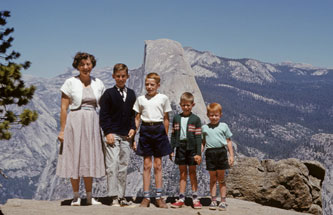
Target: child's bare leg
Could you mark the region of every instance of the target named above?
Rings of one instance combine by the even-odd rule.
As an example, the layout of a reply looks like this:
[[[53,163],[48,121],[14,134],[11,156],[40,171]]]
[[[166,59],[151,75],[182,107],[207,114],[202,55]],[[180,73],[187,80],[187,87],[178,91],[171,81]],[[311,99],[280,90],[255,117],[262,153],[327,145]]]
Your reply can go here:
[[[201,209],[202,207],[202,206],[198,198],[198,192],[197,194],[198,187],[196,173],[196,165],[193,165],[189,166],[189,172],[191,184],[192,192],[193,207],[196,209]]]
[[[219,188],[221,197],[221,201],[224,202],[225,202],[226,194],[226,189],[225,174],[225,170],[217,170],[217,176],[219,184]]]
[[[152,164],[152,157],[150,156],[146,156],[144,157],[144,161],[143,166],[144,164],[143,171],[143,187],[144,191],[149,192],[150,183],[150,179]]]
[[[191,187],[193,192],[197,192],[198,188],[196,173],[196,167],[195,165],[191,165],[190,167],[189,165],[189,174],[191,183]]]
[[[154,157],[154,170],[155,180],[156,188],[159,189],[157,188],[162,188],[162,158],[160,157]]]
[[[186,189],[187,172],[187,165],[179,165],[180,177],[180,191],[179,189],[180,194],[184,194]]]
[[[209,171],[210,177],[210,191],[212,199],[212,201],[216,201],[216,189],[217,175],[217,171]]]
[[[168,207],[165,202],[162,198],[162,158],[160,157],[154,157],[154,172],[155,176],[156,192],[156,203],[159,208],[168,208]]]

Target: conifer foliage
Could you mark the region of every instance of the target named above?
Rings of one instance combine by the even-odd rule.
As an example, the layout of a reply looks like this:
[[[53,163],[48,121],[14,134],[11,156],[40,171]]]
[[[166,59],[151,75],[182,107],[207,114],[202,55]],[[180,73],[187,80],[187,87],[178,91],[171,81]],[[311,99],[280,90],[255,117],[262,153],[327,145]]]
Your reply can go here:
[[[9,51],[9,50],[14,39],[11,35],[15,29],[4,27],[7,24],[6,19],[11,16],[9,11],[0,11],[0,140],[9,140],[11,137],[10,126],[16,124],[22,126],[27,126],[32,122],[37,120],[38,115],[37,112],[28,109],[15,108],[20,107],[28,104],[28,103],[32,98],[36,88],[32,84],[30,87],[26,87],[21,75],[21,69],[26,69],[30,67],[30,62],[28,61],[21,63],[15,63],[14,60],[20,57],[20,53],[13,51]],[[19,109],[21,110],[21,112],[13,111]]]

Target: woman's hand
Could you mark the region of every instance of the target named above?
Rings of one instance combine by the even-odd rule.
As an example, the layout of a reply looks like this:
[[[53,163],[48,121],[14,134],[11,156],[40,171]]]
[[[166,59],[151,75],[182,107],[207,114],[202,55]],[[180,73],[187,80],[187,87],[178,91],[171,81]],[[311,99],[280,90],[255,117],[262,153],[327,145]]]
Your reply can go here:
[[[60,131],[58,136],[58,140],[62,143],[64,140],[64,131]]]

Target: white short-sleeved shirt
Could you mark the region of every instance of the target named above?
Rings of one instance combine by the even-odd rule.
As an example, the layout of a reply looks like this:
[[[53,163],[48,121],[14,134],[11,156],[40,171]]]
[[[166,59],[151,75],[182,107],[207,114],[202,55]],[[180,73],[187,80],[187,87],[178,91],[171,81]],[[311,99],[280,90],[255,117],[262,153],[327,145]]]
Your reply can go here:
[[[143,95],[138,97],[133,107],[133,108],[137,113],[141,114],[141,120],[145,122],[163,122],[164,118],[164,113],[172,111],[170,103],[168,97],[163,94],[159,93],[152,97],[147,96],[149,95]]]
[[[220,122],[217,126],[211,126],[210,124],[206,125],[208,124],[202,126],[202,136],[206,143],[205,147],[208,148],[214,148],[223,147],[221,146],[227,145],[227,139],[231,137],[233,135],[232,134],[227,124],[225,123]]]

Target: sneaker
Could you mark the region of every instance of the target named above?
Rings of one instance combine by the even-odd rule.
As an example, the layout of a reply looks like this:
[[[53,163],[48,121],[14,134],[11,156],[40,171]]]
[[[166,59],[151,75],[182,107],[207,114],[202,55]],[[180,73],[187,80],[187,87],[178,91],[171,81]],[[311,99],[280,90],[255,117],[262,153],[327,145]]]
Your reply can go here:
[[[171,208],[180,208],[184,205],[184,201],[180,199],[178,200],[174,203],[171,204]]]
[[[141,203],[139,207],[149,207],[150,201],[150,199],[146,198],[144,198]]]
[[[162,208],[166,208],[167,210],[168,207],[164,200],[162,199],[164,198],[158,198],[160,199],[156,199],[156,203],[157,207]]]
[[[209,209],[212,210],[216,210],[217,208],[217,202],[216,201],[212,201],[210,205],[209,204]]]
[[[71,206],[80,206],[81,202],[81,199],[79,198],[77,198],[75,202],[74,198],[71,203]]]
[[[119,198],[114,198],[113,197],[111,206],[120,207],[120,205],[118,199]]]
[[[127,201],[125,198],[121,198],[118,200],[119,202],[120,207],[129,207],[133,206],[132,202]]]
[[[93,205],[101,205],[103,204],[94,198],[92,198],[91,203]]]
[[[227,206],[226,203],[227,202],[220,202],[219,206],[218,207],[220,211],[225,211]]]
[[[202,203],[201,205],[200,200],[196,199],[198,200],[193,200],[193,208],[196,209],[201,209],[202,207]]]

